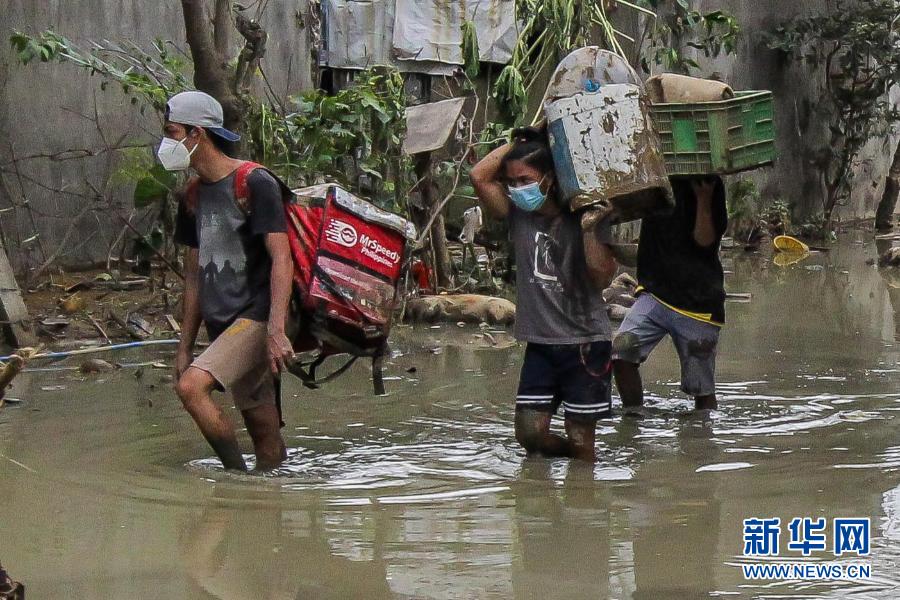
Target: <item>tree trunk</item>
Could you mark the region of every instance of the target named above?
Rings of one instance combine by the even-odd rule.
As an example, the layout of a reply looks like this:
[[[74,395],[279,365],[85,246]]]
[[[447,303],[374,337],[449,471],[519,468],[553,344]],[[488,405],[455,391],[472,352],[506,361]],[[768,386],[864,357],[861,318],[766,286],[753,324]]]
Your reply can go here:
[[[223,105],[225,127],[234,130],[240,130],[243,119],[243,104],[232,88],[233,74],[228,65],[228,58],[218,51],[216,41],[220,43],[229,36],[224,33],[217,34],[206,10],[206,0],[181,0],[187,41],[189,46],[194,65],[194,83],[198,90],[204,91],[218,100]],[[223,26],[221,12],[217,11],[217,24]],[[229,18],[227,27],[235,27]]]
[[[884,192],[877,208],[875,224],[876,230],[883,231],[888,231],[893,229],[894,221],[894,214],[900,192],[900,144],[898,144],[895,151],[891,167],[886,178]]]
[[[443,215],[439,215],[432,224],[428,241],[430,251],[426,253],[426,257],[435,275],[437,288],[449,289],[452,284],[451,274],[452,270]],[[420,232],[424,233],[423,229],[427,224],[436,207],[436,201],[434,195],[434,186],[432,178],[432,164],[430,152],[414,156],[416,175],[419,183],[415,191],[419,192],[422,200],[420,210],[413,210],[412,218]]]

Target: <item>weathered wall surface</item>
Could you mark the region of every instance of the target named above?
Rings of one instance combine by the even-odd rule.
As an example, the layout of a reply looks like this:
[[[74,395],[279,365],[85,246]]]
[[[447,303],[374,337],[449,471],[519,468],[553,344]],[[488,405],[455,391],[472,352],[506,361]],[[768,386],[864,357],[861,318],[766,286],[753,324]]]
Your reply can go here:
[[[34,154],[56,154],[70,150],[103,148],[109,145],[155,143],[160,126],[156,115],[144,116],[113,86],[102,93],[98,76],[92,78],[68,64],[34,64],[24,67],[16,64],[7,40],[13,29],[36,32],[50,27],[86,48],[91,40],[131,40],[148,50],[155,37],[166,39],[187,50],[179,0],[144,2],[137,0],[5,0],[0,6],[0,176],[0,210],[16,204],[16,209],[0,212],[0,221],[11,257],[20,269],[32,268],[54,252],[58,244],[88,201],[80,195],[91,191],[90,184],[120,201],[121,210],[87,211],[76,223],[60,259],[61,264],[82,264],[104,259],[123,226],[113,213],[127,216],[132,205],[128,186],[109,183],[119,161],[116,152],[70,160],[24,159]],[[279,0],[266,3],[260,21],[269,33],[268,51],[263,66],[274,91],[282,97],[310,88],[310,53],[303,25],[307,8],[307,0]],[[21,208],[26,201],[31,211]],[[27,243],[35,233],[40,237]]]
[[[132,40],[147,48],[155,37],[163,37],[186,49],[179,0],[144,2],[137,0],[6,0],[0,4],[0,101],[0,223],[12,258],[19,268],[33,268],[54,252],[61,239],[72,228],[59,263],[67,265],[103,260],[123,227],[114,214],[129,215],[131,202],[128,185],[109,183],[118,163],[115,153],[69,160],[23,159],[32,154],[54,154],[77,149],[96,149],[122,142],[154,143],[159,127],[156,117],[143,117],[117,90],[100,91],[98,78],[92,78],[65,64],[18,66],[5,40],[14,28],[34,32],[50,27],[83,45],[93,39]],[[755,0],[693,0],[702,11],[723,8],[737,15],[744,31],[737,59],[716,60],[708,69],[719,72],[738,89],[774,89],[777,103],[779,162],[775,167],[750,174],[767,196],[779,196],[797,206],[801,214],[815,213],[821,206],[823,192],[819,176],[810,163],[809,150],[823,145],[827,133],[812,112],[819,98],[818,80],[802,69],[782,64],[776,52],[765,49],[764,34],[793,15],[830,9],[834,0]],[[310,50],[302,23],[307,21],[307,0],[277,0],[268,2],[261,21],[270,34],[265,69],[275,93],[282,97],[311,87]],[[841,220],[873,215],[893,149],[878,139],[863,155],[852,203],[837,212]],[[87,202],[81,195],[90,190],[85,181],[121,203],[119,210],[89,211],[76,220]],[[27,201],[31,211],[21,208]]]
[[[836,3],[831,0],[801,0],[790,2],[779,0],[698,0],[693,3],[704,11],[721,8],[735,15],[744,31],[736,59],[717,60],[710,69],[720,72],[736,89],[771,89],[775,92],[778,157],[777,166],[750,175],[767,196],[779,196],[795,206],[801,216],[821,212],[824,193],[820,176],[811,163],[811,151],[827,146],[827,126],[816,119],[815,108],[822,94],[821,77],[805,68],[785,64],[778,53],[766,48],[765,34],[796,15],[821,14],[831,10]],[[873,140],[860,158],[851,202],[836,212],[839,221],[873,217],[892,157],[895,140]]]

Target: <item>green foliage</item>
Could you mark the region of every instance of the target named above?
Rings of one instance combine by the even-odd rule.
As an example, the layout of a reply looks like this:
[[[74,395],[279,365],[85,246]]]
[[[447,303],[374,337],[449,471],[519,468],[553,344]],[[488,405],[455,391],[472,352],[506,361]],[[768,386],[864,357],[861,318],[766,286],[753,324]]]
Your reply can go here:
[[[100,87],[105,90],[110,82],[118,84],[122,92],[132,96],[132,104],[139,104],[142,100],[158,111],[162,111],[168,98],[191,87],[185,74],[185,63],[177,54],[170,52],[168,43],[158,38],[153,44],[154,52],[149,53],[132,43],[123,46],[107,42],[103,45],[95,44],[91,51],[84,50],[66,38],[49,29],[34,36],[18,31],[11,35],[10,42],[19,63],[26,65],[37,59],[45,63],[55,61],[72,63],[92,75],[99,75],[104,79]]]
[[[779,198],[763,199],[754,181],[747,179],[735,180],[730,186],[727,195],[727,203],[729,222],[729,232],[735,238],[745,242],[764,232],[773,236],[791,232],[791,210],[789,205]]]
[[[259,104],[247,122],[251,156],[268,165],[290,182],[308,185],[320,180],[333,181],[368,197],[383,208],[395,211],[405,211],[405,197],[412,185],[412,170],[409,159],[402,153],[402,143],[405,136],[405,99],[402,76],[396,70],[377,68],[359,74],[351,86],[331,96],[319,91],[307,93],[292,100],[292,112],[282,115],[267,105]]]
[[[729,227],[734,237],[745,239],[747,235],[758,223],[759,217],[760,194],[754,182],[750,180],[737,180],[731,184],[727,197],[727,204],[729,223]]]
[[[462,25],[462,50],[464,65],[464,71],[469,80],[475,80],[478,76],[480,68],[480,54],[475,23],[469,20],[465,20]]]
[[[782,51],[786,57],[820,72],[825,101],[816,103],[816,121],[828,123],[829,135],[827,141],[815,154],[815,163],[824,176],[826,191],[823,208],[825,229],[829,229],[835,207],[847,199],[852,188],[853,165],[864,145],[873,137],[885,135],[890,125],[900,120],[900,115],[886,93],[900,81],[900,45],[898,41],[898,7],[895,0],[870,0],[863,3],[840,2],[831,14],[796,19],[779,28],[769,40],[769,47]]]
[[[657,18],[648,22],[647,45],[640,59],[642,69],[649,74],[655,65],[668,72],[688,74],[701,68],[699,64],[684,53],[688,47],[697,50],[706,58],[715,58],[721,55],[731,55],[736,52],[738,39],[741,32],[739,24],[733,15],[720,10],[704,13],[690,8],[690,4],[685,0],[670,2],[663,0],[641,0],[638,4],[657,12]]]
[[[522,120],[528,105],[527,92],[523,76],[518,67],[511,64],[504,67],[494,86],[493,96],[500,104],[501,112],[506,116],[508,121],[514,123]]]
[[[135,208],[140,209],[147,208],[156,203],[160,203],[165,202],[178,183],[176,174],[165,170],[161,165],[153,165],[146,174],[137,181],[133,197]]]

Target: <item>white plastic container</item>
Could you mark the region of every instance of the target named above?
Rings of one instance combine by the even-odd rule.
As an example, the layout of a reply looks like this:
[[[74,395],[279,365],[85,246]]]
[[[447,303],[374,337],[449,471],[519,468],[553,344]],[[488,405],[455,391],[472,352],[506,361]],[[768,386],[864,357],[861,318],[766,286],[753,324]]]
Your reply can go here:
[[[544,108],[557,179],[562,198],[574,211],[590,208],[611,214],[614,222],[625,222],[641,218],[648,214],[666,212],[675,206],[658,137],[650,117],[650,106],[636,75],[623,59],[602,50],[590,48],[577,51],[561,63],[546,96]]]

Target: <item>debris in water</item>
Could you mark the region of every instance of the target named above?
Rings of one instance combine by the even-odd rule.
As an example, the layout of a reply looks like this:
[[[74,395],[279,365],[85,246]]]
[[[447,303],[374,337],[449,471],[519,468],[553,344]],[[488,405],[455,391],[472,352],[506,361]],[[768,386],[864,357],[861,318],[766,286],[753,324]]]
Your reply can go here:
[[[60,307],[64,314],[71,315],[83,311],[86,306],[86,300],[77,292],[68,297],[60,300]]]
[[[116,367],[112,364],[104,360],[94,358],[96,359],[89,359],[80,364],[79,371],[84,374],[103,373],[115,371]]]
[[[29,359],[38,353],[40,349],[28,348],[23,348],[8,358],[6,363],[0,363],[0,405],[2,405],[2,401],[4,397],[5,391],[15,378],[24,368]]]
[[[730,293],[726,293],[726,300],[737,302],[750,302],[752,299],[752,294],[748,293]]]
[[[882,254],[879,258],[879,266],[886,267],[900,267],[900,247],[892,247]]]

